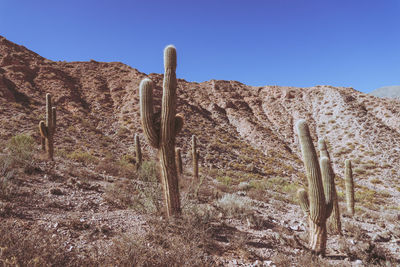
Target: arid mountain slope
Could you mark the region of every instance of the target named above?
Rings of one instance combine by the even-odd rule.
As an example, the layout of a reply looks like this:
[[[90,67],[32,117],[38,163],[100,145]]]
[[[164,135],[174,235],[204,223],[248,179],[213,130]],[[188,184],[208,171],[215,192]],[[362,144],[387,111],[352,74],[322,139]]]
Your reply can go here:
[[[344,159],[353,159],[355,168],[361,169],[359,178],[366,181],[376,178],[381,179],[392,196],[400,196],[394,187],[399,181],[400,160],[398,161],[400,137],[400,101],[376,98],[349,88],[336,88],[328,86],[317,86],[309,88],[296,88],[272,86],[252,87],[233,81],[219,81],[213,80],[201,83],[192,83],[179,79],[178,111],[185,115],[185,128],[177,143],[187,152],[191,134],[199,136],[203,156],[207,164],[217,167],[240,171],[251,163],[263,175],[297,176],[298,172],[303,170],[297,137],[293,127],[297,120],[303,118],[309,122],[315,139],[325,136],[331,146],[336,173],[342,175]],[[121,63],[79,62],[51,62],[20,46],[0,38],[0,81],[2,108],[3,127],[2,134],[8,137],[18,132],[29,130],[35,137],[39,136],[35,127],[44,114],[45,93],[51,93],[58,109],[60,134],[56,142],[67,150],[74,150],[84,145],[96,155],[105,156],[105,149],[98,149],[101,139],[118,137],[121,142],[112,143],[112,152],[120,154],[128,153],[133,143],[133,134],[142,132],[139,119],[138,96],[138,84],[147,75]],[[162,80],[162,74],[149,74],[156,84],[155,102],[160,103]],[[146,146],[147,153],[155,152]],[[277,165],[271,165],[271,161],[282,163]],[[10,120],[14,123],[4,123]]]
[[[209,184],[225,192],[243,191],[243,183],[271,181],[268,188],[256,197],[263,216],[275,225],[270,234],[280,231],[290,235],[304,228],[302,214],[294,199],[294,191],[305,182],[304,168],[295,127],[296,120],[307,119],[316,145],[318,138],[326,137],[337,178],[338,191],[343,200],[343,176],[345,159],[352,159],[356,190],[356,200],[361,214],[385,210],[387,216],[398,217],[400,193],[400,101],[393,99],[383,99],[359,92],[351,88],[337,88],[329,86],[318,86],[303,88],[271,86],[257,87],[248,86],[235,81],[224,81],[212,80],[200,83],[189,82],[178,79],[178,111],[185,116],[184,128],[177,138],[177,146],[182,148],[186,174],[190,177],[190,140],[194,133],[199,139],[201,173]],[[33,206],[26,207],[21,213],[41,224],[39,217],[44,216],[53,223],[59,220],[61,207],[69,212],[76,209],[83,214],[93,205],[93,217],[101,221],[107,216],[114,233],[141,225],[142,216],[129,220],[135,212],[109,206],[103,203],[105,197],[101,188],[124,177],[115,176],[107,180],[98,166],[104,161],[115,161],[134,154],[134,133],[140,134],[145,159],[154,159],[157,152],[146,143],[140,122],[138,86],[141,80],[148,76],[157,85],[154,91],[156,111],[160,111],[161,93],[163,75],[152,73],[147,75],[120,62],[55,62],[44,58],[22,46],[13,43],[0,36],[0,140],[4,143],[18,133],[30,134],[40,145],[38,123],[45,117],[45,93],[51,93],[57,110],[57,130],[55,138],[55,166],[43,160],[40,173],[32,176],[38,195],[30,198],[31,202],[41,206],[42,198],[51,199],[46,190],[58,181],[66,192],[77,186],[75,172],[80,169],[89,177],[87,181],[95,184],[61,196],[65,198],[43,214]],[[255,247],[270,255],[290,251],[293,257],[298,254],[299,248],[286,244],[282,250],[271,247]],[[379,216],[358,223],[365,228],[375,227],[369,233],[371,237],[377,231],[375,225]],[[74,160],[83,153],[90,160],[82,165]],[[252,231],[253,238],[265,239],[265,231]],[[389,229],[394,232],[397,227],[389,222],[378,230]],[[394,254],[399,251],[395,244],[388,243],[387,247]],[[49,184],[43,181],[44,177],[53,177]],[[242,225],[236,227],[245,233],[247,227]],[[332,239],[330,244],[336,244],[339,239]],[[179,64],[179,51],[178,47],[178,68],[185,68]],[[75,236],[75,243],[83,242]],[[96,242],[109,242],[100,238]],[[205,203],[212,200],[200,200]]]

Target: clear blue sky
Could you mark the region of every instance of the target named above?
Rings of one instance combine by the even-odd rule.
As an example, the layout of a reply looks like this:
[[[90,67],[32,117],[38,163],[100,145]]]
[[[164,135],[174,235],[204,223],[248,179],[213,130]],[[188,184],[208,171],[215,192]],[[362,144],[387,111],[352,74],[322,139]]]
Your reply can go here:
[[[386,85],[400,85],[400,0],[240,0],[161,0],[157,1],[113,0],[0,0],[0,34],[10,40],[26,47],[51,60],[84,61],[92,59],[99,61],[120,61],[146,73],[163,73],[162,50],[167,44],[175,44],[178,52],[177,77],[198,82],[213,79],[236,80],[253,86],[274,85],[307,87],[324,84],[336,86],[348,86],[364,92]]]

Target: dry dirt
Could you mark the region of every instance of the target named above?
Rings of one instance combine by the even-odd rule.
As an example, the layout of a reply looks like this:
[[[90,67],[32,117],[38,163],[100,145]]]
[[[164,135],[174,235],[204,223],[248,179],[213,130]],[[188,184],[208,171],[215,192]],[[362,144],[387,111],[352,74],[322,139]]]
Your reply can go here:
[[[400,160],[400,100],[383,99],[359,92],[351,88],[337,88],[323,85],[306,88],[271,86],[257,87],[247,86],[238,82],[213,80],[197,83],[178,79],[178,112],[185,116],[185,125],[176,142],[182,150],[185,173],[180,179],[184,209],[187,217],[202,206],[209,212],[198,212],[207,228],[203,247],[195,245],[204,254],[200,257],[204,265],[251,266],[330,266],[364,266],[384,264],[400,265]],[[145,236],[155,224],[163,225],[162,211],[141,210],[117,201],[125,193],[139,194],[137,189],[130,191],[124,186],[145,186],[126,160],[134,155],[134,134],[139,134],[145,161],[156,160],[156,151],[147,144],[140,124],[138,85],[143,78],[150,77],[156,83],[155,96],[156,109],[159,109],[163,75],[152,73],[147,75],[119,62],[53,62],[0,36],[0,137],[3,155],[7,153],[6,142],[18,133],[32,136],[36,142],[34,158],[29,171],[16,170],[10,183],[11,193],[0,196],[0,218],[2,234],[8,234],[31,249],[31,254],[13,252],[10,240],[0,239],[0,259],[4,264],[24,258],[39,261],[44,250],[38,245],[41,241],[54,244],[55,255],[64,255],[66,263],[73,265],[79,262],[71,259],[90,260],[89,265],[115,264],[114,258],[129,252],[128,246],[119,245],[124,236],[138,237]],[[315,144],[319,137],[326,137],[336,175],[342,215],[343,237],[328,235],[327,258],[323,259],[309,255],[307,251],[307,222],[294,196],[298,187],[306,183],[295,126],[296,120],[307,119]],[[55,162],[47,161],[40,149],[38,124],[45,116],[45,93],[51,93],[57,110],[57,131],[55,137]],[[344,162],[347,158],[352,160],[356,191],[356,215],[352,217],[346,214],[343,193]],[[192,184],[191,173],[190,141],[193,133],[199,138],[200,174],[204,180],[196,195],[192,193],[198,188]],[[224,194],[231,194],[248,206],[230,215],[219,206]],[[184,226],[185,222],[169,222],[163,229],[176,238],[187,230],[173,231]],[[58,261],[46,255],[45,263],[57,265]],[[182,262],[177,264],[195,265],[199,263]]]

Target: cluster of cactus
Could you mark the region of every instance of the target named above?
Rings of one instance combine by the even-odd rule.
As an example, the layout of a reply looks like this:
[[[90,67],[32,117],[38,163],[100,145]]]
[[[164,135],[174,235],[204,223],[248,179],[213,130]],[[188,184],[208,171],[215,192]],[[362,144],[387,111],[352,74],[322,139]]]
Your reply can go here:
[[[310,249],[317,254],[325,255],[326,244],[327,240],[326,222],[332,212],[334,193],[334,175],[331,168],[329,158],[325,156],[322,156],[319,162],[311,137],[308,126],[305,120],[299,120],[296,125],[297,129],[307,176],[308,184],[308,191],[302,188],[298,190],[297,194],[299,199],[300,205],[309,218],[310,244]]]
[[[175,138],[183,126],[183,117],[176,113],[176,104],[177,98],[176,94],[177,86],[176,74],[177,58],[175,46],[169,45],[164,50],[164,68],[165,70],[163,84],[163,90],[161,110],[161,118],[158,120],[153,113],[153,96],[152,91],[154,86],[152,81],[148,77],[141,81],[140,86],[140,110],[141,120],[145,136],[152,147],[158,149],[159,160],[161,172],[161,177],[167,216],[179,216],[181,212],[178,181],[178,175],[175,157]]]
[[[46,122],[44,121],[40,121],[39,126],[39,130],[41,135],[41,139],[42,149],[47,151],[48,157],[51,160],[53,160],[54,150],[54,135],[56,127],[56,108],[52,106],[51,96],[48,92],[46,95]]]
[[[192,154],[193,172],[193,176],[195,181],[199,181],[199,173],[198,162],[199,154],[197,151],[197,139],[195,135],[193,135],[192,138]]]
[[[341,227],[340,212],[338,202],[338,198],[335,184],[333,187],[333,206],[331,215],[329,218],[329,225],[332,232],[333,233],[341,235]],[[320,153],[320,158],[325,157],[326,157],[330,160],[331,160],[327,147],[325,140],[325,139],[322,138],[318,140],[318,146]],[[335,176],[333,169],[332,170],[332,167],[330,171],[331,171],[333,175],[334,178]]]

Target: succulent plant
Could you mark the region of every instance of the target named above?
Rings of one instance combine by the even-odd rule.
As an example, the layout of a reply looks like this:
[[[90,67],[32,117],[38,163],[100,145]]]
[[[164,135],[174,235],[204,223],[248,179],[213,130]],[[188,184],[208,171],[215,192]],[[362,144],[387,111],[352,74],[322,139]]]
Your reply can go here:
[[[40,121],[39,125],[39,129],[41,136],[41,140],[42,148],[43,150],[43,143],[45,143],[45,150],[47,150],[49,160],[53,160],[54,148],[54,135],[56,127],[56,108],[52,106],[51,96],[48,92],[46,95],[46,122],[42,121]],[[44,138],[45,142],[42,142]]]
[[[140,167],[142,163],[142,155],[140,143],[139,137],[136,133],[134,137],[135,143],[136,160],[136,169],[138,170]]]
[[[164,67],[165,71],[164,75],[161,111],[161,117],[159,121],[153,114],[153,98],[152,91],[154,86],[152,81],[147,78],[143,79],[140,84],[140,111],[142,124],[146,138],[152,147],[158,149],[159,161],[161,168],[161,178],[164,196],[164,200],[166,205],[167,216],[179,216],[181,212],[177,169],[175,159],[175,136],[179,133],[183,126],[183,116],[176,113],[176,97],[177,83],[176,76],[177,56],[175,46],[169,45],[164,50]]]
[[[334,186],[333,175],[328,157],[322,157],[319,162],[317,156],[307,124],[305,120],[299,120],[296,125],[297,129],[307,176],[308,186],[308,190],[300,189],[296,192],[299,199],[300,205],[303,210],[307,215],[309,219],[310,243],[310,249],[317,254],[325,255],[327,237],[326,226],[326,222],[332,211],[333,201],[333,190]]]
[[[193,176],[195,181],[199,181],[199,174],[198,163],[198,159],[199,155],[197,151],[197,139],[195,135],[193,135],[192,138],[192,153],[193,171]]]
[[[177,170],[180,175],[182,175],[183,171],[182,160],[181,154],[181,150],[180,148],[176,148],[175,157],[176,155],[176,160]]]
[[[341,235],[341,227],[340,212],[338,203],[338,199],[337,195],[336,186],[334,186],[333,189],[333,205],[332,212],[328,220],[328,224],[331,232],[337,234]],[[330,156],[328,151],[327,148],[326,142],[324,138],[322,138],[318,140],[318,146],[320,153],[320,158],[325,157],[327,157],[330,161]],[[335,176],[333,169],[332,170],[332,167],[330,171],[331,171],[333,175],[334,178]]]
[[[347,211],[352,215],[354,215],[354,185],[353,180],[352,169],[351,160],[347,159],[345,162],[345,181],[346,197]]]

